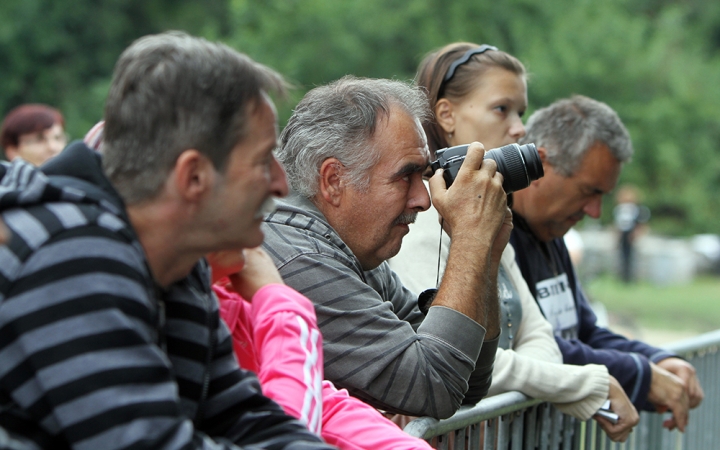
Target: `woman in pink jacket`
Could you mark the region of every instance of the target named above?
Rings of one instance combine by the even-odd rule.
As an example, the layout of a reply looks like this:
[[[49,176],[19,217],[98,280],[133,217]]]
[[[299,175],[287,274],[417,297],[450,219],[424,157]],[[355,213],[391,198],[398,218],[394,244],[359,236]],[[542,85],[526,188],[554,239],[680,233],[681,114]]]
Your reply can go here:
[[[331,382],[323,380],[322,338],[318,329],[313,305],[307,298],[285,285],[268,255],[260,249],[248,249],[243,252],[235,251],[219,252],[209,256],[213,271],[214,289],[220,301],[222,316],[232,333],[235,352],[242,367],[257,373],[264,393],[279,403],[287,413],[297,417],[312,431],[320,435],[329,443],[343,449],[394,450],[431,448],[425,441],[409,436],[373,408],[348,394],[346,390],[337,390]]]

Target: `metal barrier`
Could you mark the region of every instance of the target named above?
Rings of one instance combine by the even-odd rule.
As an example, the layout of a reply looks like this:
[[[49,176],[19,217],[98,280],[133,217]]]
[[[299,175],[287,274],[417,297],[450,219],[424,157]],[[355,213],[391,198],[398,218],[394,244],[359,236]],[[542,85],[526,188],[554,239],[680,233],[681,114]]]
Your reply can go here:
[[[640,420],[627,442],[620,444],[611,442],[594,420],[582,422],[561,413],[550,404],[526,396],[518,392],[510,392],[484,399],[475,406],[462,408],[450,418],[440,421],[426,417],[413,420],[404,429],[408,434],[428,440],[436,449],[473,450],[479,449],[518,450],[534,449],[545,450],[696,450],[720,448],[720,354],[720,330],[671,344],[664,347],[689,360],[696,369],[705,394],[702,404],[690,412],[690,419],[685,433],[665,430],[662,425],[665,415],[642,412]]]

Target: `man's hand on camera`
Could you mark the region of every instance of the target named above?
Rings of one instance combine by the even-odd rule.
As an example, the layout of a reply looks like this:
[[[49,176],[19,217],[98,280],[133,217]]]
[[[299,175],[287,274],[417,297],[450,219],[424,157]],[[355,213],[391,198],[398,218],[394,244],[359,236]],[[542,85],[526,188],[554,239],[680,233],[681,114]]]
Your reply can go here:
[[[497,170],[496,162],[491,159],[483,160],[484,152],[482,144],[474,143],[469,146],[465,159],[452,186],[448,189],[442,174],[442,170],[438,170],[429,181],[433,202],[440,215],[444,218],[444,227],[453,240],[467,237],[477,242],[479,238],[484,242],[488,249],[492,248],[501,228],[506,227],[507,199],[502,187],[503,177]]]

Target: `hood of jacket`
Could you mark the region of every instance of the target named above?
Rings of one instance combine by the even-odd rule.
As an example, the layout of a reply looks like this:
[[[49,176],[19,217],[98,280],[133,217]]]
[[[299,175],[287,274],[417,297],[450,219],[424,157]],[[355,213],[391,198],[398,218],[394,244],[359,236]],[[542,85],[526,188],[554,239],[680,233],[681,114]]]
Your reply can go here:
[[[57,202],[65,202],[85,204],[93,204],[129,223],[122,200],[102,171],[101,155],[89,148],[79,140],[71,144],[58,155],[38,168],[19,158],[10,163],[0,164],[0,212],[20,207],[25,208],[41,204]]]

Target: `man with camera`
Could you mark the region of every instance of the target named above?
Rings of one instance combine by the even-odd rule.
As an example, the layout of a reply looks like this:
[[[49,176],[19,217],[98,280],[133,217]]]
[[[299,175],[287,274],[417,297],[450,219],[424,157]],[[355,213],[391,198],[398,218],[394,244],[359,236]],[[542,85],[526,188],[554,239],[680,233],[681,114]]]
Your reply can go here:
[[[122,449],[259,448],[297,450],[331,448],[262,394],[256,375],[239,368],[228,329],[220,319],[204,255],[210,251],[256,247],[262,243],[262,213],[276,196],[287,194],[286,178],[272,153],[277,139],[276,111],[266,92],[285,91],[280,75],[227,47],[180,33],[167,33],[138,39],[119,57],[106,103],[103,156],[76,141],[39,169],[20,159],[0,166],[0,213],[12,236],[0,249],[0,399],[0,424],[10,440],[31,448]]]
[[[618,380],[637,409],[672,411],[673,417],[665,421],[665,427],[684,430],[688,419],[688,409],[697,406],[704,396],[692,365],[667,351],[624,337],[598,326],[575,272],[562,236],[585,215],[600,218],[602,197],[615,188],[623,164],[631,158],[633,150],[628,132],[615,112],[605,104],[582,96],[575,96],[557,102],[532,114],[526,125],[527,133],[520,142],[535,142],[544,168],[544,177],[533,182],[529,188],[516,192],[513,206],[514,226],[510,242],[516,250],[516,259],[526,281],[548,321],[552,324],[565,363],[581,365],[596,363],[606,365],[611,375]]]
[[[499,315],[496,283],[501,255],[512,226],[500,175],[493,160],[484,160],[481,144],[472,145],[453,185],[448,190],[440,170],[429,181],[437,209],[442,212],[453,239],[445,277],[427,313],[421,312],[417,297],[404,287],[385,262],[399,251],[402,242],[417,214],[429,208],[430,199],[421,178],[430,161],[427,143],[421,122],[429,113],[424,92],[397,81],[347,77],[309,92],[296,108],[281,136],[277,155],[286,170],[292,191],[265,220],[265,246],[287,283],[313,301],[324,340],[325,377],[376,407],[394,413],[444,418],[453,414],[462,403],[477,403],[488,391],[499,332]]]

